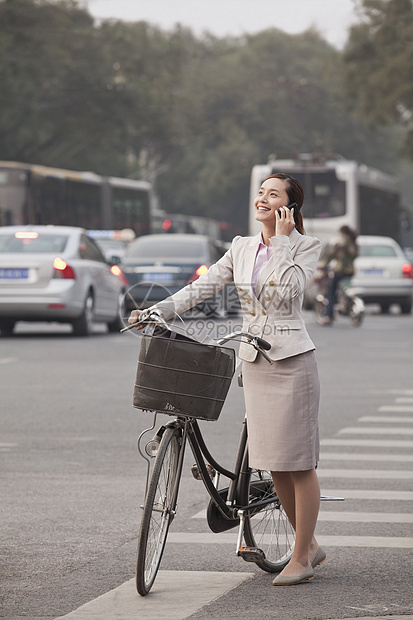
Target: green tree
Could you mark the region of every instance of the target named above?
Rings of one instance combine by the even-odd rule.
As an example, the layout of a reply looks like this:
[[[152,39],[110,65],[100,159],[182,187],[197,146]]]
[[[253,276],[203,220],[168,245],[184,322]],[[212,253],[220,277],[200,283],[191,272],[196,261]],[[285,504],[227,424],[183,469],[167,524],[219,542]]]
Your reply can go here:
[[[269,154],[318,150],[331,151],[392,172],[398,163],[396,155],[399,135],[391,125],[386,129],[367,128],[362,118],[355,119],[346,108],[342,55],[312,30],[294,36],[272,29],[250,36],[220,39],[208,34],[196,38],[189,29],[177,28],[168,33],[145,22],[129,23],[110,20],[98,23],[74,0],[2,0],[0,6],[0,158],[134,178],[147,178],[155,182],[162,206],[166,211],[202,215],[232,222],[237,232],[246,233],[250,171],[253,164],[265,162]]]
[[[391,140],[383,131],[368,130],[361,120],[354,120],[346,110],[342,82],[342,55],[313,31],[294,36],[272,29],[246,38],[225,41],[212,38],[204,41],[204,48],[188,57],[180,86],[175,94],[175,116],[174,121],[176,150],[167,170],[159,179],[159,190],[169,211],[208,214],[216,218],[229,220],[245,231],[248,210],[249,180],[252,164],[265,162],[271,153],[293,153],[303,151],[330,151],[380,166],[379,152],[395,155],[395,148],[390,148]]]
[[[406,130],[405,153],[413,160],[413,0],[359,0],[358,6],[360,18],[360,23],[352,27],[344,55],[345,69],[345,81],[348,97],[352,111],[362,115],[375,125],[386,124],[391,125],[397,123]]]
[[[154,150],[158,141],[167,142],[167,96],[174,76],[168,36],[144,23],[128,24],[107,22],[98,28],[89,14],[72,0],[62,0],[53,3],[45,0],[4,0],[0,5],[0,106],[2,110],[0,121],[0,159],[11,159],[77,169],[88,169],[105,174],[125,175],[130,172],[141,176],[139,155],[142,150]]]

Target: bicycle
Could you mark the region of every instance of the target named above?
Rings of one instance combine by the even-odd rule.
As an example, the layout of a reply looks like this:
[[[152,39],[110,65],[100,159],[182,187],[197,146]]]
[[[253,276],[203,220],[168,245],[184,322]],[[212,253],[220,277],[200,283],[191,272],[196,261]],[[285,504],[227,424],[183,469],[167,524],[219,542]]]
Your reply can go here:
[[[294,547],[295,533],[289,522],[275,491],[271,473],[250,468],[248,462],[247,423],[244,417],[233,472],[220,465],[209,452],[198,424],[198,419],[217,419],[226,394],[212,416],[204,417],[199,410],[194,415],[176,414],[173,420],[159,427],[154,436],[145,445],[145,455],[141,447],[142,436],[154,429],[158,412],[169,413],[164,404],[155,412],[152,426],[141,433],[138,442],[138,450],[147,463],[146,490],[139,536],[136,571],[136,589],[142,597],[149,593],[154,583],[161,561],[170,525],[176,516],[177,499],[186,445],[190,445],[195,461],[191,471],[196,479],[202,480],[210,496],[207,512],[207,521],[211,530],[216,533],[239,527],[235,554],[249,562],[253,562],[261,569],[267,572],[280,572],[290,560]],[[264,340],[245,332],[234,332],[217,341],[217,346],[235,356],[233,349],[222,347],[227,341],[244,339],[272,364],[266,352],[271,346]],[[150,325],[149,338],[162,338],[158,329],[170,330],[169,326],[158,316],[151,314],[149,319],[127,327],[124,331],[145,323]],[[228,487],[218,488],[221,474],[229,480]],[[143,353],[138,358],[145,365],[149,348],[145,344]],[[150,370],[157,365],[149,364]],[[230,384],[235,367],[230,378]]]
[[[340,281],[337,287],[336,296],[336,302],[334,306],[334,315],[338,314],[349,318],[351,325],[358,327],[362,324],[365,312],[365,306],[363,301],[351,286],[351,279],[347,278]],[[314,317],[316,322],[320,325],[330,324],[332,322],[326,314],[328,305],[328,292],[329,282],[334,274],[330,273],[324,273],[316,278],[319,290],[315,298],[314,305]]]

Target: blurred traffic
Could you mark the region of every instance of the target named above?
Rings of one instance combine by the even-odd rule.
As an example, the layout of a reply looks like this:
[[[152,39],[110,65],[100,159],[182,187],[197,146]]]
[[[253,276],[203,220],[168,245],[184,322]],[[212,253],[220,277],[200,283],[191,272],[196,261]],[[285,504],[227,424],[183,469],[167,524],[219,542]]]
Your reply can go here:
[[[204,235],[188,234],[155,235],[141,236],[130,244],[125,252],[120,266],[128,281],[129,286],[125,300],[126,307],[144,309],[162,300],[198,278],[203,274],[207,272],[211,265],[221,258],[227,246]],[[225,290],[208,299],[197,307],[198,311],[207,316],[213,316],[223,309],[229,314],[238,312],[240,306],[235,288]]]
[[[379,304],[383,313],[387,313],[393,304],[399,305],[402,314],[410,314],[412,309],[413,273],[413,268],[407,257],[397,242],[390,237],[376,236],[359,236],[357,240],[359,249],[359,255],[355,261],[355,273],[352,279],[352,285],[359,296],[367,303]]]
[[[86,230],[80,228],[55,226],[0,227],[0,330],[3,335],[11,335],[18,321],[41,321],[70,323],[76,336],[88,336],[92,330],[93,322],[105,322],[109,332],[117,332],[122,326],[122,308],[127,282],[118,266],[108,264],[95,242],[87,236]]]

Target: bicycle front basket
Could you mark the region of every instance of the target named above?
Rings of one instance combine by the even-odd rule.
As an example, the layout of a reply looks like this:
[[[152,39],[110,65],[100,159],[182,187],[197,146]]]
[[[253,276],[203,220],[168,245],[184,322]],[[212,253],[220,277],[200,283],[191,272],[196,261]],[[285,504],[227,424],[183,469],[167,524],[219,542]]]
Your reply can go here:
[[[133,398],[133,406],[143,410],[156,411],[172,415],[182,415],[207,420],[217,420],[220,414],[235,370],[235,353],[233,349],[201,343],[181,334],[171,331],[163,331],[161,335],[142,335]]]

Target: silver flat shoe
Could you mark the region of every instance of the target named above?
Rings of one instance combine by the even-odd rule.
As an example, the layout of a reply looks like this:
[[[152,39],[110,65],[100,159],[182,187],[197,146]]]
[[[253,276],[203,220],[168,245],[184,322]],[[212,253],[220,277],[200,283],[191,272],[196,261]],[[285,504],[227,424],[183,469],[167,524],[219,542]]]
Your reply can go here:
[[[326,554],[322,547],[319,547],[310,565],[314,568],[319,565],[326,560]]]
[[[305,572],[297,576],[288,576],[278,575],[273,581],[273,585],[277,586],[281,586],[294,585],[301,583],[301,582],[313,579],[314,575],[314,571],[313,567],[310,563]]]

